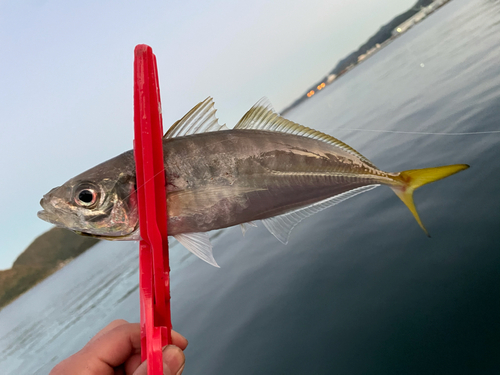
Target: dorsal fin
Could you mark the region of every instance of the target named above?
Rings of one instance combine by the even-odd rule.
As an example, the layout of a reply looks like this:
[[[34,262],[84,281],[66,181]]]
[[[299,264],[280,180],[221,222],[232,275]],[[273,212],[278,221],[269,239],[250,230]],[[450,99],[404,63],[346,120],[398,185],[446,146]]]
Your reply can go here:
[[[223,130],[227,130],[226,125],[220,125],[216,116],[215,115],[216,111],[213,100],[210,96],[203,101],[199,103],[194,107],[184,116],[170,127],[163,137],[164,138],[171,138],[194,134],[208,132]]]
[[[369,160],[351,147],[339,140],[329,135],[293,122],[282,117],[277,114],[270,103],[268,99],[264,97],[255,104],[242,118],[233,129],[247,129],[262,130],[286,133],[298,135],[314,139],[317,139],[335,146],[357,157],[364,162],[372,167],[376,168]]]

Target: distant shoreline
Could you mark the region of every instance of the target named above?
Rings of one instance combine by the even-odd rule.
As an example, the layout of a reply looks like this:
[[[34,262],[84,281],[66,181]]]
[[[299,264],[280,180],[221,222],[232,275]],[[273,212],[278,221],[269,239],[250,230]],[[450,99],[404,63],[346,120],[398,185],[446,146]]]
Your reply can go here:
[[[381,27],[378,32],[373,35],[362,45],[356,50],[343,59],[339,61],[335,67],[325,76],[319,81],[308,88],[305,93],[280,112],[282,115],[316,95],[328,85],[335,83],[341,77],[354,68],[374,55],[414,26],[422,21],[451,0],[417,0],[416,4],[407,11],[395,17],[389,22]]]
[[[0,309],[11,303],[33,287],[58,270],[99,241],[94,238],[79,236],[68,230],[60,228],[53,228],[35,239],[18,257],[10,269],[0,271]]]

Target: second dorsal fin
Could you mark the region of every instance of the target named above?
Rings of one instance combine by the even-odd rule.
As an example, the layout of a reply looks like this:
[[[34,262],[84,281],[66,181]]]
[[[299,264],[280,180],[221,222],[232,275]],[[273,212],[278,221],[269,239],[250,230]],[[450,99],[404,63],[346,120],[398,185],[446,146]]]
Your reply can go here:
[[[165,134],[163,138],[171,138],[195,134],[223,130],[227,130],[226,125],[220,125],[216,116],[215,117],[216,110],[214,106],[213,98],[209,97],[199,103],[194,107],[183,117],[172,125]]]
[[[272,131],[293,134],[319,140],[333,145],[357,157],[365,163],[375,168],[372,162],[351,147],[339,140],[329,135],[293,122],[282,117],[276,113],[268,99],[264,97],[255,104],[242,118],[233,129],[248,129]]]

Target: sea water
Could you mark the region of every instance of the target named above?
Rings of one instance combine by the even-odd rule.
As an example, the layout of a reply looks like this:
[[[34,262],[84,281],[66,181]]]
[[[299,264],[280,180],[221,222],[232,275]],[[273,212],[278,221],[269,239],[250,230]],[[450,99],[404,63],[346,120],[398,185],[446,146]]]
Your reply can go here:
[[[238,227],[212,233],[215,257],[221,266],[218,270],[188,254],[179,244],[171,244],[173,327],[189,339],[185,374],[415,374],[500,373],[500,145],[500,2],[488,0],[454,0],[309,100],[285,115],[290,119],[335,136],[348,143],[386,172],[459,163],[470,163],[471,169],[422,188],[414,196],[422,219],[433,238],[426,237],[404,205],[388,188],[380,187],[309,218],[296,227],[285,247],[261,226],[249,230],[244,239]],[[100,329],[116,318],[139,321],[137,244],[101,242],[0,311],[0,367],[5,374],[46,374],[58,362],[79,349]],[[449,133],[445,135],[413,134],[417,133]],[[471,135],[458,133],[491,132]]]

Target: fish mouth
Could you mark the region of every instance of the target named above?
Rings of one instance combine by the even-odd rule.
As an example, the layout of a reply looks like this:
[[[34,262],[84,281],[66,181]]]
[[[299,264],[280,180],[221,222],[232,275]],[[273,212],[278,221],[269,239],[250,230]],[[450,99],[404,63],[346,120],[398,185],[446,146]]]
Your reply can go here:
[[[80,236],[89,237],[101,240],[116,241],[140,240],[139,235],[135,235],[135,230],[129,234],[115,236],[99,235],[73,230],[74,233],[80,235]]]
[[[48,193],[40,200],[40,204],[43,209],[37,212],[37,217],[45,221],[60,227],[64,227],[63,223],[59,218],[58,220],[58,215],[54,212],[54,208],[50,202],[49,194],[58,188],[54,188]]]
[[[38,211],[37,214],[38,218],[39,218],[45,221],[60,227],[64,227],[64,224],[54,216],[54,214],[49,212],[46,210],[40,210],[42,211]]]

